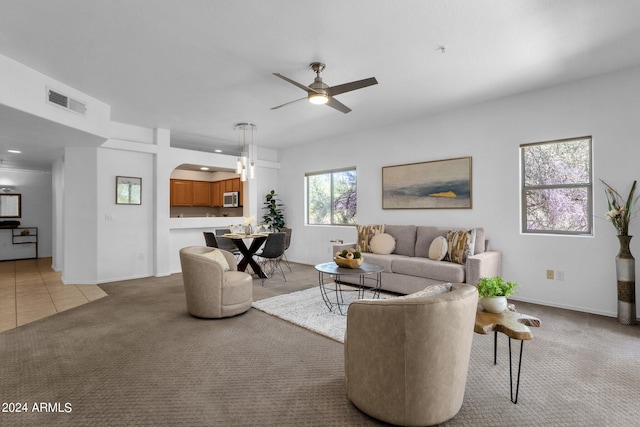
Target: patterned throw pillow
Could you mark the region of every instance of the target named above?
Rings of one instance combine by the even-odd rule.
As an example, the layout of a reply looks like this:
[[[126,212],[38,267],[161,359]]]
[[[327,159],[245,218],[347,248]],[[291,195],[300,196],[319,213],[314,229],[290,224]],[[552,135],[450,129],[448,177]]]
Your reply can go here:
[[[429,297],[446,293],[451,291],[452,285],[451,283],[443,283],[440,284],[429,286],[423,290],[407,295],[396,298],[399,299],[406,299],[424,297]]]
[[[452,230],[447,233],[447,239],[448,248],[445,260],[460,264],[465,264],[468,256],[473,255],[472,249],[475,245],[475,230]]]
[[[395,239],[391,235],[384,233],[377,233],[371,238],[370,243],[371,252],[378,254],[391,254],[395,248],[396,243]]]
[[[357,225],[358,238],[357,242],[356,249],[361,252],[372,252],[370,245],[370,241],[373,236],[378,233],[384,233],[384,225]]]
[[[443,236],[437,236],[432,242],[429,248],[428,256],[430,260],[440,261],[444,259],[447,254],[448,250],[448,246],[447,241]]]
[[[210,259],[217,263],[221,266],[223,272],[229,271],[230,267],[224,255],[221,251],[217,249],[213,249],[212,251],[208,252],[202,254],[203,257]]]

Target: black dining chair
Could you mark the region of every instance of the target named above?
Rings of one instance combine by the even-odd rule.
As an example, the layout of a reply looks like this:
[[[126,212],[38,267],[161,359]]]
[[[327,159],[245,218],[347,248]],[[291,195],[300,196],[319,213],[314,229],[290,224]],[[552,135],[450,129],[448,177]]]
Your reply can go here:
[[[283,261],[289,270],[291,273],[292,271],[289,262],[286,255],[286,249],[287,251],[290,245],[291,241],[292,228],[284,227],[279,230],[286,234],[285,243],[285,253],[283,253]]]
[[[272,276],[278,269],[286,283],[286,277],[281,266],[281,262],[285,251],[286,233],[282,232],[278,232],[276,233],[270,233],[267,237],[262,251],[255,254],[261,259],[260,263],[263,270],[268,276]],[[264,286],[264,277],[261,282]]]
[[[214,233],[212,232],[203,232],[205,243],[207,247],[211,247],[218,248],[218,246],[216,238]]]
[[[232,252],[236,258],[241,255],[240,251],[232,240],[228,238],[223,237],[224,234],[229,234],[231,230],[227,229],[215,229],[215,238],[217,242],[217,248]]]

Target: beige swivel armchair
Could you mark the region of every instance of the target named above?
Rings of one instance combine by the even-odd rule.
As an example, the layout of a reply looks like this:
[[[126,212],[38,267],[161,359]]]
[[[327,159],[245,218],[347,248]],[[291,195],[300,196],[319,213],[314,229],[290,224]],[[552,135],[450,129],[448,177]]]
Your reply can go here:
[[[232,316],[245,312],[251,307],[253,286],[251,275],[237,270],[236,258],[230,252],[209,247],[197,246],[191,246],[180,249],[180,259],[188,313],[196,317],[205,318],[219,318]],[[229,271],[225,272],[219,263],[202,255],[213,250],[220,250],[229,265]]]
[[[465,284],[453,284],[451,291],[430,297],[417,294],[396,298],[377,300],[359,300],[351,304],[348,310],[344,347],[347,396],[355,406],[370,416],[389,423],[412,426],[439,424],[455,416],[462,406],[466,383],[478,298],[476,287]]]

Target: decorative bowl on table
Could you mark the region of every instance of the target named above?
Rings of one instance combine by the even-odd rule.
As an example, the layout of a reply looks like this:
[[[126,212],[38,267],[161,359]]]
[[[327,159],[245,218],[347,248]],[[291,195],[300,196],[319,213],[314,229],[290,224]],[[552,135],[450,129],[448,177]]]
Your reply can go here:
[[[363,264],[364,260],[362,257],[358,258],[354,258],[350,259],[338,257],[334,257],[334,261],[338,266],[348,268],[354,269],[358,268]]]

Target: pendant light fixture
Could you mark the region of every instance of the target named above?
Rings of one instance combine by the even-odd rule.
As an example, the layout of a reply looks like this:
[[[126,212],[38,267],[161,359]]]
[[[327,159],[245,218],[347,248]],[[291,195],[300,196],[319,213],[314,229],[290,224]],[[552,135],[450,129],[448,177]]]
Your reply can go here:
[[[242,182],[247,181],[245,180],[255,178],[254,146],[254,136],[253,134],[256,127],[253,123],[238,123],[234,126],[236,131],[240,131],[243,133],[238,135],[239,139],[241,138],[242,148],[241,147],[240,157],[237,158],[236,173],[238,173]],[[250,131],[250,143],[247,150],[247,131]]]

